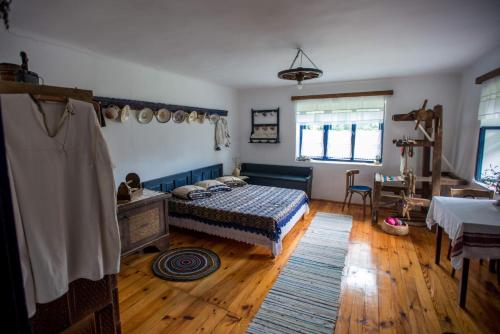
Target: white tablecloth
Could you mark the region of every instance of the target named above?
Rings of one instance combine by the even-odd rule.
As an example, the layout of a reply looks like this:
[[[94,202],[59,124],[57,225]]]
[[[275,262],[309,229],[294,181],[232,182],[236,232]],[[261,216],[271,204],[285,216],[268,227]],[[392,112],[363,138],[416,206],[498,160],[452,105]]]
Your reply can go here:
[[[480,200],[476,199],[444,197],[436,196],[432,200],[426,220],[427,225],[430,229],[435,223],[442,227],[452,241],[451,263],[454,268],[459,269],[464,258],[500,259],[500,207],[494,206],[492,200]]]

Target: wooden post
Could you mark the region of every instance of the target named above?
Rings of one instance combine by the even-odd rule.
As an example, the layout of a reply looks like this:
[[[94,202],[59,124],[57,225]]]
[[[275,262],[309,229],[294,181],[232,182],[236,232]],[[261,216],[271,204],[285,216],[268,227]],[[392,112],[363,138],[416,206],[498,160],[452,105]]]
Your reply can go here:
[[[439,265],[440,261],[441,247],[442,239],[442,235],[443,229],[441,226],[437,225],[436,232],[436,245],[435,260],[435,264],[438,265]]]
[[[422,176],[427,177],[431,176],[431,146],[423,146],[422,169]],[[422,195],[427,198],[430,198],[430,187],[428,182],[422,182]],[[425,121],[425,130],[429,136],[432,136],[432,119]],[[426,143],[430,141],[424,135],[424,140]]]
[[[378,223],[378,214],[381,192],[382,182],[383,182],[382,178],[383,178],[382,174],[376,173],[374,175],[373,202],[372,203],[372,209],[371,213],[372,217],[371,221],[373,225]]]
[[[460,280],[459,289],[459,305],[461,308],[465,308],[466,302],[467,289],[468,281],[469,266],[470,262],[469,258],[463,258],[462,272]]]
[[[433,107],[434,115],[434,143],[432,155],[432,196],[439,196],[441,191],[441,172],[442,150],[442,143],[443,131],[442,127],[443,119],[442,114],[443,110],[441,105],[437,105]]]
[[[489,269],[488,269],[490,273],[496,273],[498,269],[496,265],[497,264],[497,260],[494,260],[490,259],[489,262]]]

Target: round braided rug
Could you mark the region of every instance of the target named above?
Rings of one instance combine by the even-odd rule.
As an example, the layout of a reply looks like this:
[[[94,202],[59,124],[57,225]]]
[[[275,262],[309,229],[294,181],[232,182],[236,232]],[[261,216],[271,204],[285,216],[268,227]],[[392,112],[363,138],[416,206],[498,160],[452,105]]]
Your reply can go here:
[[[220,260],[217,254],[208,249],[188,247],[183,247],[169,250],[162,253],[156,257],[152,264],[152,269],[155,275],[165,280],[180,281],[193,281],[207,276],[216,271],[220,266]]]

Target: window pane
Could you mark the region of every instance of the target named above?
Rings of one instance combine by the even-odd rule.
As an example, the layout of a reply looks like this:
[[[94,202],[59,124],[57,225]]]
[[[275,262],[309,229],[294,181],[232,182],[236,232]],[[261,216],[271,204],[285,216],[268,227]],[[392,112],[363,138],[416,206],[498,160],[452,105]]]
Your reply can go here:
[[[309,157],[323,157],[323,125],[310,125],[302,130],[302,144],[301,155]]]
[[[380,158],[381,150],[381,140],[382,132],[380,126],[378,122],[369,122],[365,123],[358,123],[356,127],[356,136],[355,141],[354,160],[367,160],[372,161]]]
[[[342,124],[331,125],[328,134],[327,157],[333,159],[351,159],[351,143],[352,125],[349,123]]]
[[[494,184],[496,181],[495,171],[496,173],[500,172],[500,129],[486,129],[484,136],[483,157],[482,159],[480,180],[486,183],[490,184]]]

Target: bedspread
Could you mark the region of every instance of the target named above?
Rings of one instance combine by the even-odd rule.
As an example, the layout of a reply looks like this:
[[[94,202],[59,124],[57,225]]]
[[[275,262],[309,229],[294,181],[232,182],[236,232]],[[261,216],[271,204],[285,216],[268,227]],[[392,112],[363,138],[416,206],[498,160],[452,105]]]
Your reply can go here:
[[[169,215],[177,217],[185,217],[209,224],[243,230],[264,235],[274,241],[279,240],[281,229],[302,206],[308,202],[308,198],[305,192],[300,190],[254,185],[247,185],[242,187],[238,187],[228,192],[215,193],[208,198],[193,200],[186,200],[175,198],[169,199]]]

